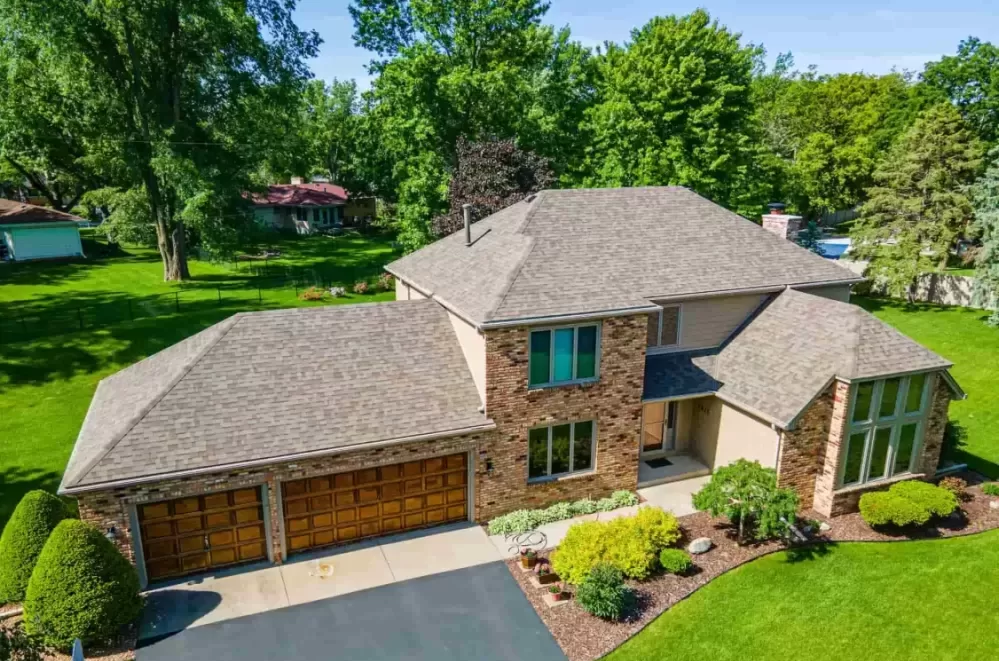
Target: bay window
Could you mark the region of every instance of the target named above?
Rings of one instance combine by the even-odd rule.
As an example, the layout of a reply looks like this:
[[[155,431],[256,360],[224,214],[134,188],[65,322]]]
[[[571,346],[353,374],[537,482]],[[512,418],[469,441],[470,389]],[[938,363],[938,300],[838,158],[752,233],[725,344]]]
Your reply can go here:
[[[592,470],[594,463],[596,438],[594,420],[544,426],[532,429],[528,433],[528,481],[539,481]]]
[[[926,373],[857,383],[852,386],[850,415],[845,447],[842,452],[840,486],[848,486],[873,482],[913,471],[925,428],[928,405],[928,375]]]
[[[599,326],[594,324],[531,331],[529,343],[529,387],[542,387],[594,381],[598,378],[599,348]]]

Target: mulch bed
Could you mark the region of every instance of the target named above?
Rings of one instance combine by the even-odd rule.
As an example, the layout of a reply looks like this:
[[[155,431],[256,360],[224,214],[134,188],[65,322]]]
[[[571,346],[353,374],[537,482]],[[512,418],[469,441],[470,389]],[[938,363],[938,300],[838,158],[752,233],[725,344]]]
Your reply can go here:
[[[137,624],[130,624],[123,628],[118,640],[111,644],[84,648],[84,655],[87,661],[134,661],[138,628]],[[60,652],[50,651],[42,656],[47,661],[71,661],[71,656]],[[19,625],[22,616],[15,616],[0,621],[0,627]]]
[[[977,486],[968,488],[969,499],[961,504],[964,516],[959,519],[950,519],[917,531],[881,532],[872,530],[857,514],[843,515],[830,520],[813,512],[806,513],[806,517],[829,522],[831,529],[814,538],[810,544],[789,547],[777,541],[743,546],[736,545],[734,532],[727,520],[714,518],[704,512],[678,518],[684,533],[683,544],[700,537],[711,538],[715,546],[706,553],[693,557],[695,568],[688,576],[659,575],[642,582],[627,581],[635,591],[637,609],[621,622],[611,622],[589,615],[574,600],[563,606],[553,608],[546,605],[543,600],[546,589],[533,587],[529,582],[530,572],[522,572],[516,559],[507,561],[509,570],[570,661],[589,661],[603,656],[620,645],[665,611],[716,577],[747,562],[772,552],[788,548],[806,548],[811,545],[851,541],[887,542],[960,536],[999,528],[999,509],[989,509],[989,499]],[[971,483],[978,482],[962,475]]]

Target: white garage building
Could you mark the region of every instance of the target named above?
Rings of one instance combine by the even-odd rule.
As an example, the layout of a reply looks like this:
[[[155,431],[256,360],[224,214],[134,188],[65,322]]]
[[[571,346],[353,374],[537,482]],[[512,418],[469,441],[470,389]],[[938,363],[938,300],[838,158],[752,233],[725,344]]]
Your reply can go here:
[[[53,259],[84,256],[77,222],[83,220],[73,215],[47,208],[4,199],[0,199],[0,260],[23,261],[42,259]]]

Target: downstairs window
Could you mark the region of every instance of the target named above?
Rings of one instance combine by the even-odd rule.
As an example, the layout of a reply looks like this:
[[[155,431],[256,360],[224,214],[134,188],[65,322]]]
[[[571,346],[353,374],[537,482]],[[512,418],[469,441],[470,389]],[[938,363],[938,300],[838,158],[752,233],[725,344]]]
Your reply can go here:
[[[929,376],[925,373],[853,384],[851,391],[851,405],[848,429],[841,461],[840,485],[844,487],[875,482],[912,471],[921,445],[926,423]]]
[[[596,442],[594,420],[537,427],[528,432],[528,481],[538,481],[593,470]]]

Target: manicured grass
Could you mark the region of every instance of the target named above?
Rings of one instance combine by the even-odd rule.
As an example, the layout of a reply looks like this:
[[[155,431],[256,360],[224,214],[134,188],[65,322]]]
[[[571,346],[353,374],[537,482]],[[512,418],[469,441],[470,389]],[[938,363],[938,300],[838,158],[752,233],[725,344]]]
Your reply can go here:
[[[159,315],[103,326],[88,325],[82,331],[72,324],[58,334],[46,334],[36,339],[0,342],[0,529],[24,493],[35,487],[55,491],[98,382],[105,377],[241,310],[277,308],[313,305],[296,299],[294,289],[284,285],[263,291],[260,301],[256,289],[241,297],[228,291],[222,305],[218,305],[216,283],[223,282],[236,287],[252,283],[247,274],[200,262],[191,262],[193,280],[183,285],[163,283],[159,259],[149,251],[131,249],[128,256],[93,262],[34,264],[0,267],[0,315],[11,300],[34,300],[43,310],[56,314],[73,305],[72,300],[110,299],[126,295],[148,302],[165,293],[181,290],[187,292],[179,313],[169,304],[147,312]],[[356,280],[374,278],[395,255],[388,240],[357,237],[313,237],[281,241],[281,265],[321,268],[325,276],[349,288]],[[395,299],[393,292],[330,300],[326,303],[353,303]],[[189,293],[204,290],[204,297]]]
[[[717,579],[671,609],[607,657],[609,661],[660,659],[675,661],[774,659],[809,659],[813,661],[880,661],[886,659],[930,660],[991,658],[995,655],[997,606],[995,596],[999,591],[999,530],[969,537],[929,541],[873,544],[845,544],[795,556],[783,553],[766,556]]]
[[[922,344],[953,362],[952,374],[967,393],[968,399],[951,403],[950,417],[959,432],[959,445],[950,457],[994,478],[999,478],[999,381],[996,374],[999,363],[999,330],[983,323],[987,312],[965,308],[928,305],[911,305],[889,299],[854,297],[853,301]]]

